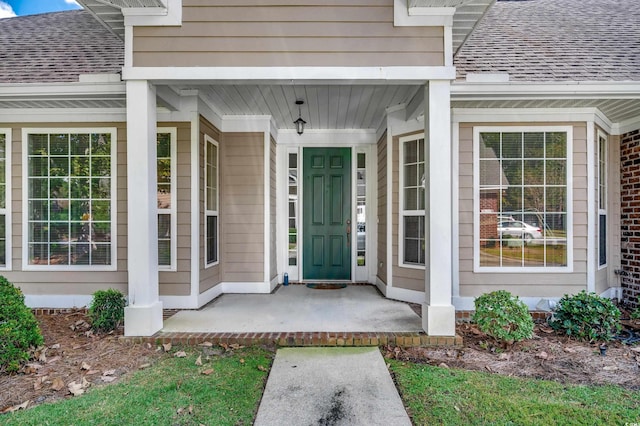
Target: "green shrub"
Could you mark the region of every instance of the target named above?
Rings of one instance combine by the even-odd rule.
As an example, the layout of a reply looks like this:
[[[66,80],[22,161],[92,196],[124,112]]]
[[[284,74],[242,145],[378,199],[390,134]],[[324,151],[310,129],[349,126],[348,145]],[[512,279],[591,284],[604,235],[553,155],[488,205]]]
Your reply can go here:
[[[640,308],[636,308],[630,315],[630,318],[633,320],[639,320],[640,318]]]
[[[621,313],[610,299],[600,297],[594,293],[583,291],[573,296],[565,295],[559,301],[550,323],[551,327],[568,335],[581,340],[596,341],[609,341],[620,331],[621,327],[619,321]]]
[[[512,295],[508,291],[500,290],[482,295],[475,300],[475,306],[476,310],[473,317],[473,321],[479,326],[480,330],[502,343],[509,344],[532,337],[534,324],[531,316],[526,305],[517,297]]]
[[[92,328],[97,331],[112,331],[122,324],[124,317],[124,308],[126,305],[126,298],[120,291],[113,289],[95,291],[93,295],[93,299],[88,311],[88,314],[92,324]]]
[[[42,345],[44,341],[37,321],[31,310],[24,303],[24,296],[20,289],[16,287],[4,277],[0,276],[0,371],[14,372],[19,369],[21,363],[28,360],[30,348]]]

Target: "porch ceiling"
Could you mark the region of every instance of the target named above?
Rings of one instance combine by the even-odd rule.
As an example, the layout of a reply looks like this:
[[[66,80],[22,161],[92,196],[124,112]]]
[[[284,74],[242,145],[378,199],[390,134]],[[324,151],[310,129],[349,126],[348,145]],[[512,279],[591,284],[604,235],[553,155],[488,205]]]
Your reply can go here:
[[[220,116],[229,115],[271,115],[279,129],[295,129],[294,120],[298,119],[298,108],[294,101],[301,99],[305,101],[301,109],[302,118],[307,122],[306,129],[377,129],[384,118],[386,108],[409,103],[421,86],[411,85],[209,85],[196,87],[201,96]],[[178,92],[183,88],[173,88]],[[195,87],[184,87],[184,89],[192,89]]]

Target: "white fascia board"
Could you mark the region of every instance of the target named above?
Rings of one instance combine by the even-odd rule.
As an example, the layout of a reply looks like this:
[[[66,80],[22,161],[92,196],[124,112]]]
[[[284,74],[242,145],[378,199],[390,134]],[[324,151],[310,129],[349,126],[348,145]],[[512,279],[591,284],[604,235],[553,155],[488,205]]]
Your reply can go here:
[[[296,131],[292,129],[280,129],[278,133],[278,144],[286,145],[307,146],[336,146],[336,141],[349,141],[350,146],[377,144],[376,129],[347,129],[343,130],[339,129],[313,129],[305,130],[302,135],[298,135]]]
[[[610,134],[615,135],[621,135],[635,130],[640,129],[640,116],[632,119],[626,120],[622,122],[614,124],[612,127]],[[603,130],[607,130],[606,128]]]
[[[580,98],[597,99],[601,98],[606,99],[637,99],[640,95],[640,82],[613,82],[609,83],[595,82],[551,83],[484,83],[454,82],[451,86],[452,101],[473,100],[485,100],[508,99],[522,100],[537,99],[569,99]]]
[[[581,122],[592,121],[596,115],[600,113],[600,117],[603,117],[597,108],[452,108],[452,122],[456,123],[467,122],[534,122]],[[602,121],[606,128],[606,123]]]
[[[96,122],[105,123],[122,122],[126,122],[126,108],[120,108],[109,109],[105,108],[94,108],[90,109],[80,108],[68,108],[64,109],[56,108],[37,109],[25,108],[19,109],[0,109],[0,122],[21,123],[35,123],[39,122],[60,123],[73,123]]]
[[[449,7],[409,7],[406,0],[394,0],[394,26],[398,27],[407,26],[453,26],[453,17],[457,8]]]
[[[38,84],[23,83],[21,84],[0,84],[0,100],[20,98],[43,98],[62,97],[66,98],[73,97],[84,97],[88,96],[95,97],[99,95],[126,95],[126,87],[125,83],[121,81],[113,82],[82,82],[78,83],[74,82]]]
[[[248,82],[255,84],[292,84],[293,80],[297,84],[350,84],[354,83],[387,84],[393,83],[404,84],[422,84],[426,81],[434,79],[445,80],[454,80],[456,75],[454,66],[391,66],[389,67],[123,67],[123,80],[150,80],[160,84],[169,84],[177,82],[199,82],[203,84],[223,83],[228,84],[242,84]]]
[[[271,116],[265,115],[250,116],[248,115],[226,115],[222,117],[221,128],[219,129],[223,132],[251,132],[270,133]]]
[[[165,0],[166,8],[155,8],[151,7],[135,8],[123,8],[122,11],[124,18],[124,22],[125,26],[180,26],[182,23],[182,0]]]

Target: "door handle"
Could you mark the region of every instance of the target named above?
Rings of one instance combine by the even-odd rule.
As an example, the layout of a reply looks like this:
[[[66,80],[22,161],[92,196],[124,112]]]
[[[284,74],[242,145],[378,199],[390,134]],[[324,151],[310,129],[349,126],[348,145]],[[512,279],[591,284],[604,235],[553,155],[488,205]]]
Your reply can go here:
[[[347,243],[347,247],[351,246],[350,245],[351,224],[351,223],[350,219],[347,219],[346,224],[346,229]]]

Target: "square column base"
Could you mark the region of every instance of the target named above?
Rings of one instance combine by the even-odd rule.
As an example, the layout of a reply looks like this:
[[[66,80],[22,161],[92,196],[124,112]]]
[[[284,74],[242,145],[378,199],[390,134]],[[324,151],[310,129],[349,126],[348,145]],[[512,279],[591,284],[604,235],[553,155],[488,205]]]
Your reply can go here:
[[[456,336],[455,323],[455,308],[453,305],[437,306],[428,305],[427,303],[423,303],[422,308],[422,326],[427,335],[434,336]]]
[[[125,329],[125,336],[151,336],[163,328],[163,305],[161,300],[150,305],[141,306],[139,305],[133,305],[125,307],[125,317],[124,321]]]

